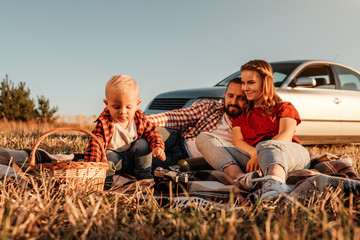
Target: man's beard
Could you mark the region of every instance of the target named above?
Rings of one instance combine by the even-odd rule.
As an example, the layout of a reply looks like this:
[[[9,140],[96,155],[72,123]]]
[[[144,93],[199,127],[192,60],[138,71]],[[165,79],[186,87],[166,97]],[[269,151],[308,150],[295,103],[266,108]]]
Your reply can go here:
[[[228,105],[226,106],[225,107],[225,113],[229,116],[234,119],[238,117],[242,112],[242,109],[237,105]],[[230,108],[231,107],[238,109],[239,111],[234,112],[233,110],[231,113]]]

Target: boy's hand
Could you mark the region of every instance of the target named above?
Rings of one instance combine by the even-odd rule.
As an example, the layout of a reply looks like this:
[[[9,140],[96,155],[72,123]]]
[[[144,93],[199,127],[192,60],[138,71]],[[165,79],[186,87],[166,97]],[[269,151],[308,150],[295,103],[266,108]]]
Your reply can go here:
[[[163,161],[167,160],[166,159],[166,156],[164,150],[162,148],[158,147],[154,148],[152,151],[152,155],[157,158]]]

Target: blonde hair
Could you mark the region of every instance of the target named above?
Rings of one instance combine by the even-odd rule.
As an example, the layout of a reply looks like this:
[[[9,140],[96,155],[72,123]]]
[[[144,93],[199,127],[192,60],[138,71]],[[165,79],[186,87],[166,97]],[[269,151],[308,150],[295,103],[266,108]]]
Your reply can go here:
[[[106,85],[105,90],[105,95],[107,99],[109,93],[112,92],[119,93],[122,91],[132,91],[130,90],[136,91],[137,94],[139,94],[139,88],[137,82],[131,77],[127,75],[124,74],[120,75],[115,75],[110,78]]]
[[[267,115],[278,103],[282,102],[282,99],[276,93],[274,85],[273,70],[270,64],[264,60],[256,59],[257,60],[252,60],[243,65],[240,70],[241,72],[246,70],[258,72],[263,82],[262,87],[262,91],[259,101],[260,105],[263,109],[263,115]],[[245,108],[245,113],[248,115],[250,111],[254,106],[254,101],[249,101]]]

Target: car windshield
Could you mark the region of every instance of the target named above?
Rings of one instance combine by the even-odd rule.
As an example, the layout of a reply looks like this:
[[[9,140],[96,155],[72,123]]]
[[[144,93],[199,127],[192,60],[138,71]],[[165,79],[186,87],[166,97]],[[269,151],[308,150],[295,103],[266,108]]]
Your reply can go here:
[[[300,63],[301,62],[279,62],[277,63],[270,63],[273,69],[274,81],[274,86],[279,87],[288,76]],[[241,76],[240,71],[238,71],[234,73],[227,77],[217,84],[214,86],[225,86],[233,79]]]

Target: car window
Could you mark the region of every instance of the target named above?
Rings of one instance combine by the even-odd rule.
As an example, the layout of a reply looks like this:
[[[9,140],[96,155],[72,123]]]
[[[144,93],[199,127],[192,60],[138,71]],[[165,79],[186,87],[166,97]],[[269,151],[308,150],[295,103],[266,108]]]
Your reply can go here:
[[[302,77],[306,77],[315,79],[316,83],[317,84],[313,87],[316,88],[331,89],[335,89],[335,82],[333,77],[332,76],[330,67],[326,65],[314,65],[308,67],[301,71],[297,77],[296,76],[295,80]]]
[[[237,78],[241,76],[240,71],[238,71],[234,73],[224,79],[214,86],[227,86],[227,85],[232,79]]]
[[[287,75],[279,72],[274,72],[273,74],[274,80],[274,84],[276,87],[281,86],[282,82],[286,79]]]
[[[342,89],[345,90],[359,91],[360,89],[360,75],[350,70],[343,67],[338,66],[334,66]]]
[[[295,63],[289,62],[277,62],[273,63],[270,63],[273,69],[274,83],[276,87],[282,86],[281,85],[288,76],[300,63],[298,62],[293,62]],[[241,76],[241,75],[240,71],[237,71],[224,79],[214,86],[225,86],[233,79]]]
[[[271,65],[273,69],[274,83],[275,87],[280,87],[284,81],[289,75],[299,64],[298,62],[293,63],[287,62],[283,63],[271,63]]]

